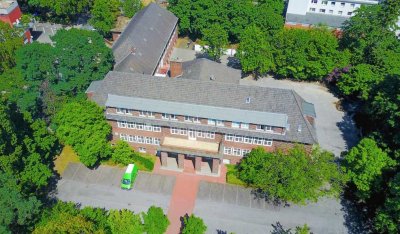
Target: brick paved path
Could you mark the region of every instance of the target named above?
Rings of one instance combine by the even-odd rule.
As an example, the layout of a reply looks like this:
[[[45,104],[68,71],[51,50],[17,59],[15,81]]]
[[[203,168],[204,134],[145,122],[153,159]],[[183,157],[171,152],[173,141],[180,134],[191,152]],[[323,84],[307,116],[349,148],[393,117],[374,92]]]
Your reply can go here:
[[[187,214],[189,215],[192,214],[194,208],[200,181],[205,181],[217,183],[225,183],[226,179],[226,168],[223,164],[221,167],[221,172],[219,177],[214,177],[208,176],[198,175],[194,173],[194,168],[186,167],[185,168],[184,172],[178,172],[160,169],[160,161],[156,160],[154,171],[155,174],[170,175],[176,176],[176,180],[170,201],[168,213],[168,217],[171,223],[167,231],[167,234],[179,234],[182,225],[181,218]],[[185,160],[185,164],[190,162]]]

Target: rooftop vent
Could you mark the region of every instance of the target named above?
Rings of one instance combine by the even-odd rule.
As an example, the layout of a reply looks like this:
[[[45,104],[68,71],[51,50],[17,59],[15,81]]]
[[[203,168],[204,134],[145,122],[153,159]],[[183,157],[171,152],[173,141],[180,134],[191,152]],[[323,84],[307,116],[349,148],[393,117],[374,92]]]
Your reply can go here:
[[[246,103],[251,103],[251,97],[247,97],[246,99]]]
[[[210,75],[210,80],[215,80],[215,76],[214,75]]]
[[[302,131],[302,126],[300,125],[302,124],[298,125],[297,131],[300,132]]]

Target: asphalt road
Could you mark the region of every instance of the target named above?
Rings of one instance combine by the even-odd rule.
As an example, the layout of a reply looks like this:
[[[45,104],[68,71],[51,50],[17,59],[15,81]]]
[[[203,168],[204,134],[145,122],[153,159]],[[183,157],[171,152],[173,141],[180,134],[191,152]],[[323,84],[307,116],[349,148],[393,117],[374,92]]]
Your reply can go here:
[[[297,226],[308,225],[313,233],[336,234],[347,233],[347,229],[344,225],[344,213],[338,200],[332,199],[322,199],[318,202],[309,204],[305,206],[290,205],[288,208],[282,205],[276,206],[262,199],[255,198],[250,189],[232,185],[228,185],[205,182],[201,181],[195,205],[194,214],[202,218],[208,227],[207,232],[215,234],[230,233],[244,234],[269,233],[274,230],[273,226],[278,222],[286,229],[291,228],[292,230]]]
[[[136,180],[133,189],[128,191],[120,189],[120,180],[125,170],[111,167],[101,166],[95,170],[91,170],[80,164],[74,163],[70,163],[58,183],[57,196],[60,200],[73,202],[82,204],[82,206],[91,206],[109,209],[128,209],[137,212],[145,211],[152,205],[160,207],[166,212],[168,211],[170,199],[173,187],[175,183],[175,177],[145,173],[139,172]]]

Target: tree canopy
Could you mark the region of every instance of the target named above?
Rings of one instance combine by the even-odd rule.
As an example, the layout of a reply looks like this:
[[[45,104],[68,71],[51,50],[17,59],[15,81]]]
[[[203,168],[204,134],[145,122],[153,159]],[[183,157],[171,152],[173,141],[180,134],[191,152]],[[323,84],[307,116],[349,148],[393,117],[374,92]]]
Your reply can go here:
[[[317,201],[318,197],[329,195],[338,196],[345,181],[343,174],[338,166],[334,161],[334,155],[318,148],[313,149],[309,154],[304,148],[297,146],[286,153],[281,151],[275,152],[267,152],[262,148],[253,149],[239,164],[238,172],[239,178],[251,186],[262,190],[268,198],[273,200],[278,199],[280,200],[303,204],[307,201]]]
[[[90,22],[93,26],[95,28],[104,36],[110,35],[110,31],[113,27],[114,28],[119,12],[119,7],[120,3],[119,0],[94,0],[93,6],[91,10],[91,13],[92,17],[90,20]]]
[[[166,233],[166,231],[170,223],[167,217],[164,213],[162,209],[159,207],[152,206],[148,209],[147,213],[143,213],[142,215],[144,224],[144,230],[145,230],[147,234],[157,234]]]
[[[93,166],[101,159],[107,158],[111,153],[111,147],[108,141],[109,136],[111,133],[111,128],[104,117],[103,110],[94,103],[89,101],[83,101],[79,102],[73,102],[65,104],[55,117],[54,122],[56,126],[56,136],[64,143],[72,146],[74,150],[79,156],[81,162],[87,166]]]
[[[125,16],[130,18],[134,16],[136,12],[137,12],[141,9],[143,5],[141,0],[125,0],[122,4],[123,11]]]
[[[228,35],[226,31],[219,25],[217,24],[213,24],[215,25],[212,25],[208,28],[203,30],[203,38],[204,42],[209,47],[205,48],[205,52],[215,61],[219,61],[220,57],[223,55],[225,47],[227,46],[228,42]]]
[[[11,28],[9,24],[0,21],[0,36],[1,34],[0,43],[0,74],[7,70],[11,68],[15,65],[15,51],[23,45],[23,39],[22,34],[23,32],[19,29],[15,28]]]
[[[185,216],[183,219],[183,228],[181,233],[184,234],[203,234],[206,232],[207,228],[207,227],[202,219],[192,214],[189,216]]]

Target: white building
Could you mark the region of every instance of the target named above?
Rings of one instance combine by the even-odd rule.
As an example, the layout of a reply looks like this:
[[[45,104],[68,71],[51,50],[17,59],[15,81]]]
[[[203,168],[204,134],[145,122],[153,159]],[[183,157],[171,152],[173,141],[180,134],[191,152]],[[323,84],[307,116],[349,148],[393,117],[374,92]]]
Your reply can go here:
[[[354,15],[356,10],[362,5],[371,5],[378,4],[381,0],[339,0],[335,1],[321,0],[289,0],[286,16],[286,23],[289,27],[290,25],[297,26],[303,26],[307,27],[313,25],[323,24],[333,28],[340,28],[344,22],[350,17]]]

